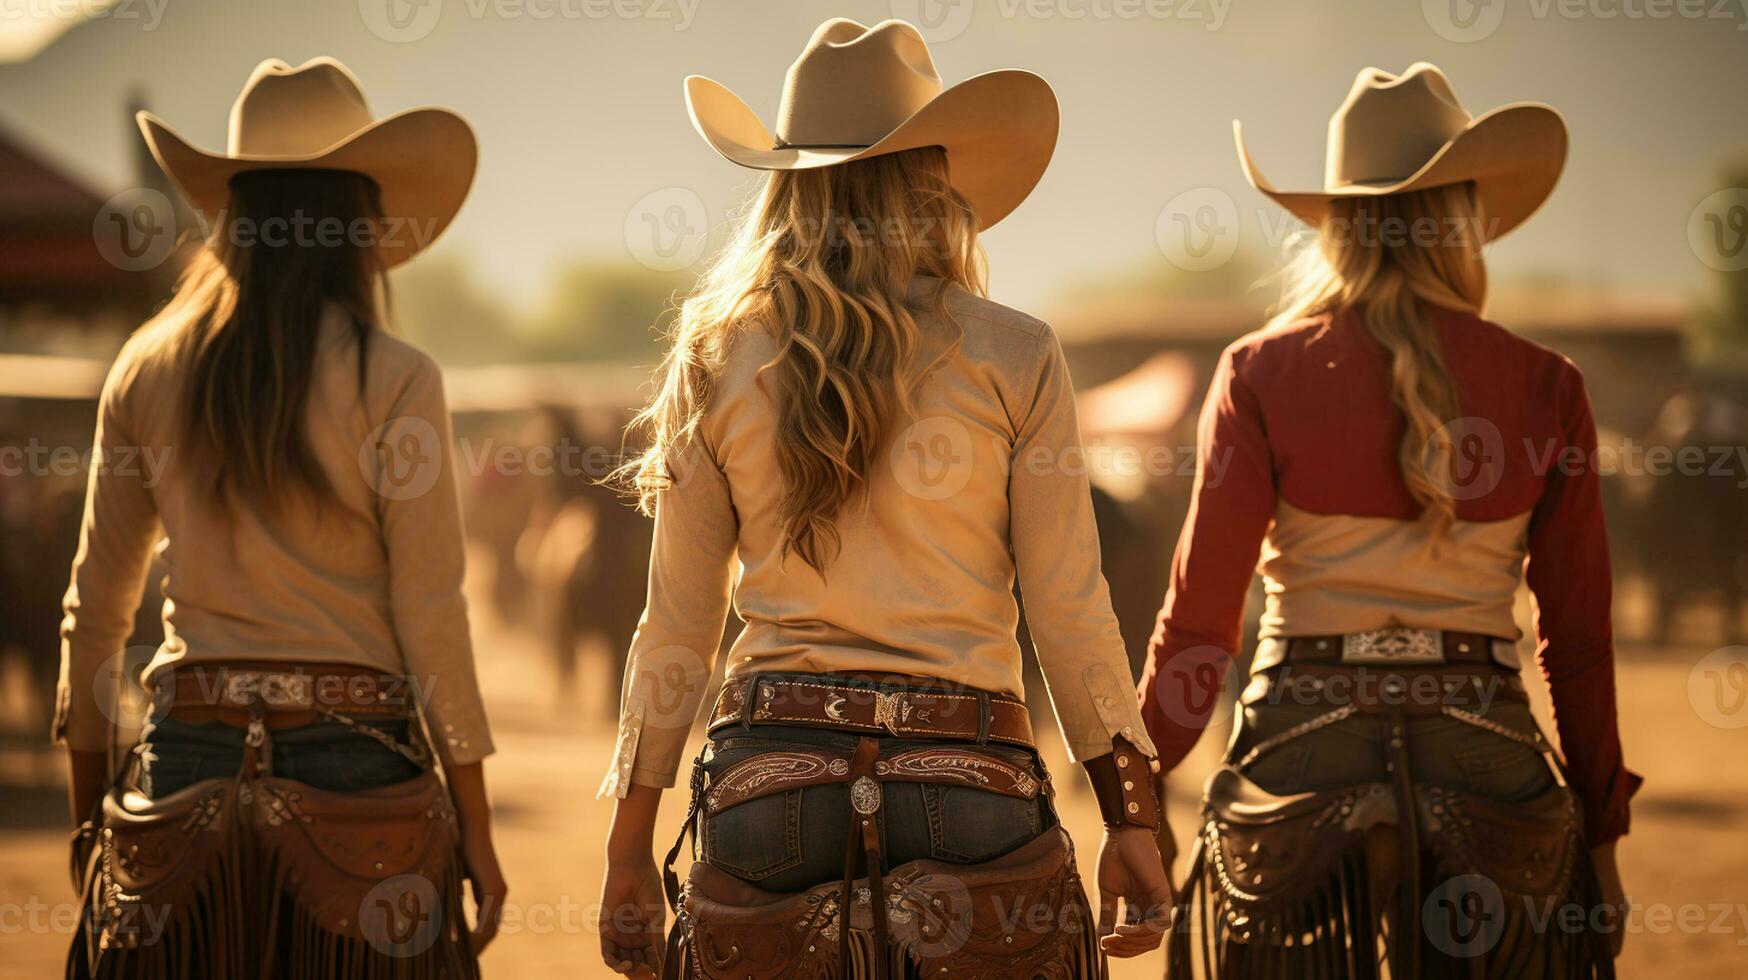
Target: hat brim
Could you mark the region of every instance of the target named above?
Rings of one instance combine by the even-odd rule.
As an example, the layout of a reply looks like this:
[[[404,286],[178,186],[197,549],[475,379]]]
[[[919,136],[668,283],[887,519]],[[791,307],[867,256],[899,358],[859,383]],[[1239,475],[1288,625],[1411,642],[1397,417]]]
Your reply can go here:
[[[1234,135],[1240,162],[1251,185],[1314,227],[1329,214],[1332,202],[1343,198],[1376,197],[1473,181],[1484,210],[1487,240],[1497,240],[1523,223],[1541,207],[1557,183],[1567,157],[1568,133],[1563,119],[1556,109],[1538,102],[1505,106],[1480,116],[1430,158],[1416,173],[1400,181],[1345,185],[1319,192],[1281,192],[1263,176],[1247,149],[1239,121],[1234,121]]]
[[[416,108],[381,119],[321,151],[305,155],[230,155],[205,151],[191,144],[153,114],[141,111],[136,118],[153,158],[209,223],[220,221],[230,202],[230,180],[240,173],[278,169],[317,169],[355,172],[370,178],[380,189],[383,221],[376,247],[385,267],[398,265],[431,245],[448,226],[468,196],[477,164],[477,144],[472,130],[459,115],[442,108]]]
[[[775,139],[746,102],[722,84],[703,76],[692,75],[685,80],[685,98],[694,127],[717,153],[739,166],[761,170],[796,170],[830,166],[926,146],[942,146],[946,151],[953,186],[967,199],[985,230],[1007,216],[1026,198],[1045,172],[1056,145],[1061,118],[1053,90],[1041,76],[1012,68],[977,75],[945,90],[875,144],[865,147],[822,148],[794,147],[775,148]]]

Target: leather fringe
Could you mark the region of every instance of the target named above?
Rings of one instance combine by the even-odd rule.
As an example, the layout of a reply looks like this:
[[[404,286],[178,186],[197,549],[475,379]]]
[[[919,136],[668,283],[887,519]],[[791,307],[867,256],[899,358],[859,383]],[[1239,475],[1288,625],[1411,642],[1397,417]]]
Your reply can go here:
[[[66,964],[68,980],[434,980],[478,980],[477,962],[469,949],[462,900],[462,866],[459,853],[452,855],[442,882],[441,913],[427,936],[395,936],[376,944],[367,936],[342,935],[322,927],[311,913],[295,900],[291,879],[296,870],[277,860],[234,820],[225,822],[223,845],[210,850],[205,861],[187,868],[186,897],[173,905],[136,905],[114,914],[100,893],[103,877],[91,874],[80,927],[75,933]],[[117,860],[100,845],[94,861]]]

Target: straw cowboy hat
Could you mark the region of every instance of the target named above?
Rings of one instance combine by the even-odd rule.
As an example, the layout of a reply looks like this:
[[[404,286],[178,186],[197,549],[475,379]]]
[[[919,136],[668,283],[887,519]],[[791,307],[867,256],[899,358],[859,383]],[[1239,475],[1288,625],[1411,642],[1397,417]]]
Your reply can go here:
[[[447,226],[468,196],[478,152],[470,126],[454,112],[439,108],[415,108],[381,119],[373,118],[355,76],[340,62],[324,56],[295,67],[275,58],[263,61],[254,70],[232,108],[226,153],[209,152],[193,146],[153,114],[140,111],[137,121],[156,161],[209,221],[219,217],[229,205],[229,180],[240,173],[272,169],[316,169],[355,172],[370,178],[380,188],[384,225],[377,247],[385,265],[397,265],[431,243]]]
[[[1462,107],[1439,68],[1420,61],[1399,77],[1373,67],[1363,70],[1329,124],[1325,186],[1321,192],[1280,192],[1262,175],[1246,149],[1240,122],[1233,121],[1237,151],[1250,184],[1307,222],[1317,226],[1337,198],[1380,196],[1474,180],[1483,206],[1490,239],[1501,237],[1532,215],[1551,192],[1564,166],[1568,135],[1561,115],[1552,107],[1536,103],[1511,104],[1472,118]]]
[[[1054,151],[1060,116],[1053,90],[1043,78],[1023,70],[993,70],[944,89],[923,38],[911,24],[892,19],[870,27],[841,17],[821,24],[787,73],[774,137],[745,102],[721,83],[696,74],[685,79],[686,100],[694,127],[721,156],[741,166],[763,170],[795,170],[828,166],[931,145],[946,149],[953,186],[967,199],[986,229],[1016,208],[1040,179]]]

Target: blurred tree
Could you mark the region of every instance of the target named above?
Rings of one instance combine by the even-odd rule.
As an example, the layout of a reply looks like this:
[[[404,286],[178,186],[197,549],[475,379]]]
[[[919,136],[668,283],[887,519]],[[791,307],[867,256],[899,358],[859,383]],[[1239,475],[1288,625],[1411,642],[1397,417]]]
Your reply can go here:
[[[1732,368],[1739,373],[1748,373],[1748,268],[1713,272],[1717,286],[1712,298],[1703,305],[1696,317],[1697,334],[1705,355],[1712,368]],[[1722,187],[1748,188],[1748,156],[1736,160],[1724,168]]]
[[[393,321],[400,334],[446,364],[462,365],[523,360],[522,342],[499,298],[473,279],[470,265],[460,253],[444,251],[425,257],[392,274]]]
[[[693,277],[685,272],[658,272],[633,263],[578,259],[559,271],[546,311],[526,327],[525,348],[531,358],[545,360],[606,359],[655,364],[661,357],[661,334],[684,291],[691,286]]]

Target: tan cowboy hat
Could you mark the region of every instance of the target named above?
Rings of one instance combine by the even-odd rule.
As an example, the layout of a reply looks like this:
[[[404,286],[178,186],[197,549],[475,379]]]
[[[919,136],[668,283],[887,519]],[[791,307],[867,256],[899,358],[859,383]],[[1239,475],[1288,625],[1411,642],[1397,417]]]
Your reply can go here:
[[[947,152],[953,186],[967,199],[986,229],[1016,208],[1041,177],[1053,153],[1059,128],[1059,111],[1053,91],[1043,78],[1023,70],[994,70],[944,89],[924,40],[913,25],[890,19],[871,28],[841,17],[822,23],[787,73],[774,137],[743,100],[715,80],[693,74],[685,80],[686,101],[695,128],[722,157],[742,166],[765,171],[823,167],[926,146],[942,146]]]
[[[1322,192],[1286,192],[1277,190],[1258,170],[1245,146],[1240,122],[1233,123],[1239,157],[1251,185],[1315,227],[1328,212],[1330,202],[1343,197],[1380,196],[1474,180],[1483,205],[1490,240],[1500,238],[1534,213],[1551,192],[1562,171],[1567,151],[1567,129],[1557,109],[1538,103],[1519,103],[1497,108],[1475,119],[1462,108],[1439,68],[1420,61],[1399,77],[1373,67],[1363,70],[1329,124],[1325,186]]]
[[[415,108],[378,120],[372,116],[356,78],[342,63],[324,56],[295,67],[275,58],[263,61],[254,70],[231,110],[227,152],[214,153],[193,146],[150,112],[138,112],[137,121],[156,161],[208,220],[215,220],[228,207],[231,178],[242,172],[272,169],[316,169],[350,171],[367,176],[379,186],[385,223],[377,248],[386,266],[397,265],[429,245],[445,229],[466,198],[476,168],[477,150],[471,127],[453,111],[439,108]]]

